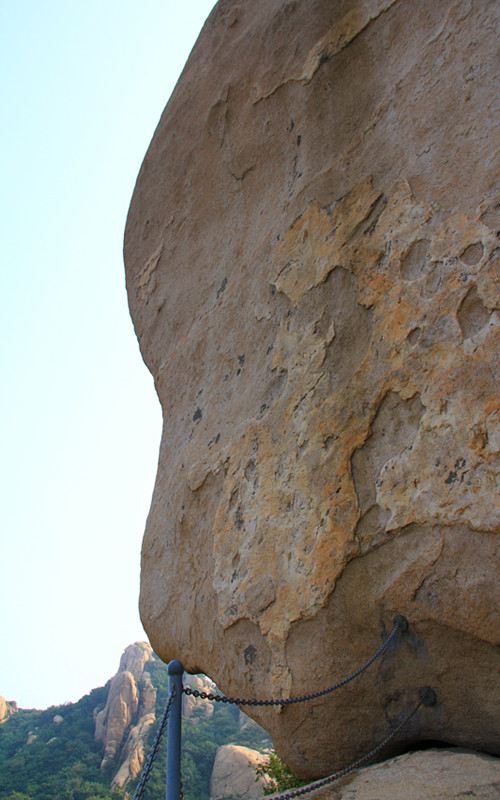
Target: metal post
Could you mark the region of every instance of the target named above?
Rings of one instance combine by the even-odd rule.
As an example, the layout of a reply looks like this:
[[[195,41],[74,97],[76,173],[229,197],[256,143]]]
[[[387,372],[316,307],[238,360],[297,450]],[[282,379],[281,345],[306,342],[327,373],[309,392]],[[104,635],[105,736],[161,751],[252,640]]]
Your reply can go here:
[[[166,800],[180,800],[181,796],[181,746],[182,712],[182,678],[184,670],[182,663],[176,659],[168,663],[169,685],[170,693],[174,693],[168,721],[167,742],[167,775]]]

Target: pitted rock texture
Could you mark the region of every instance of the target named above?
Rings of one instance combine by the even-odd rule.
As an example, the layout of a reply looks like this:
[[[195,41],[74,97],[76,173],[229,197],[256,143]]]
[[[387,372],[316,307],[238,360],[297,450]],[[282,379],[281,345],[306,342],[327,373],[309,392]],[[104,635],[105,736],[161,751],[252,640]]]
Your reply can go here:
[[[432,685],[440,699],[436,709],[423,709],[394,741],[392,753],[421,740],[436,740],[499,753],[500,650],[499,513],[494,503],[498,458],[498,329],[500,197],[495,184],[493,104],[495,100],[497,3],[465,0],[337,0],[228,0],[215,6],[160,121],[137,180],[126,229],[125,254],[129,302],[144,359],[153,374],[165,417],[158,472],[142,550],[141,615],[153,646],[163,658],[179,657],[190,671],[208,673],[227,694],[287,697],[327,686],[356,667],[376,649],[397,611],[407,616],[412,626],[401,642],[357,682],[330,698],[281,710],[255,710],[255,718],[268,729],[281,756],[304,777],[323,775],[369,750],[414,703],[419,686]]]
[[[394,800],[468,800],[497,800],[500,795],[500,763],[498,759],[471,752],[444,749],[409,753],[375,766],[367,767],[338,786],[332,786],[329,790],[318,791],[311,795],[312,800]]]

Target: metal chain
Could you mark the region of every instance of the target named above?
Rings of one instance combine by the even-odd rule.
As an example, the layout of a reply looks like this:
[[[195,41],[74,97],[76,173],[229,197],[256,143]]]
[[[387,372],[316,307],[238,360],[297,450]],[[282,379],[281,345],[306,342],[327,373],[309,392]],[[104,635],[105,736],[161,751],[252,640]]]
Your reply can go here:
[[[145,761],[135,792],[133,796],[133,800],[140,800],[144,793],[161,741],[163,735],[166,727],[169,714],[175,693],[175,689],[170,693],[166,707],[152,746]]]
[[[408,626],[406,619],[399,615],[395,618],[393,628],[389,634],[376,651],[368,660],[352,673],[335,684],[325,689],[302,695],[284,699],[253,699],[236,698],[205,692],[183,686],[183,693],[196,698],[218,702],[233,704],[240,706],[284,706],[316,699],[331,693],[348,684],[366,670],[384,653],[399,631],[405,631]]]
[[[275,794],[267,796],[264,800],[291,800],[326,786],[346,776],[357,769],[375,756],[396,736],[399,731],[406,726],[415,715],[422,705],[426,704],[422,698],[414,709],[402,719],[400,723],[377,745],[367,753],[342,769],[323,778],[301,787],[286,792],[281,794]]]

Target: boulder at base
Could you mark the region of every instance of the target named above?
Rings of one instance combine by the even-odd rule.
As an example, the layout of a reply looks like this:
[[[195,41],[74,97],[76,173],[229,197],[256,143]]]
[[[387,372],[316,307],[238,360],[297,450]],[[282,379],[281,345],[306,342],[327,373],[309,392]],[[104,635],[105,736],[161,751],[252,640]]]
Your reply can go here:
[[[500,642],[499,519],[494,502],[498,450],[498,329],[500,200],[495,185],[493,108],[497,91],[496,34],[500,5],[494,0],[253,0],[221,0],[211,13],[156,130],[139,175],[126,225],[125,254],[129,303],[143,356],[153,375],[164,417],[158,472],[142,550],[141,615],[152,644],[163,658],[179,657],[190,672],[204,672],[232,696],[285,697],[324,688],[360,665],[379,645],[398,611],[410,619],[410,632],[360,679],[331,697],[283,709],[252,709],[252,714],[269,731],[280,756],[305,778],[326,774],[373,748],[415,703],[419,686],[430,686],[437,692],[438,706],[421,709],[384,754],[396,754],[424,739],[500,753]]]
[[[267,757],[255,750],[246,747],[234,745],[224,745],[217,750],[210,783],[210,800],[253,800],[260,800],[263,795],[263,789],[267,783],[267,779],[262,776],[257,776],[257,768],[267,761]]]
[[[310,795],[315,800],[405,800],[487,800],[497,800],[500,796],[500,760],[471,752],[447,750],[429,750],[406,754],[375,766],[368,767],[362,770],[353,778],[347,780],[341,785]]]

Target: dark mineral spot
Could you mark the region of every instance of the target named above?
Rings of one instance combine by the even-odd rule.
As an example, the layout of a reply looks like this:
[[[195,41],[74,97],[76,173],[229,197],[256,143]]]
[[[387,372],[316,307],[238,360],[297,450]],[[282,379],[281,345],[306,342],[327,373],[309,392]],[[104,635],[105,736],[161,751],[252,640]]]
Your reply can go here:
[[[235,524],[237,529],[239,530],[243,527],[244,523],[244,520],[240,506],[238,506],[235,512]]]
[[[228,282],[226,277],[225,276],[216,294],[217,300],[225,290],[227,286],[227,282]]]
[[[252,645],[249,645],[244,651],[244,655],[245,665],[249,665],[253,664],[256,658],[257,652],[256,648]]]
[[[202,412],[201,408],[198,407],[195,412],[192,419],[195,423],[196,422],[202,419]]]
[[[220,435],[220,431],[214,438],[210,439],[207,446],[210,448],[211,447],[219,442],[221,434]]]

